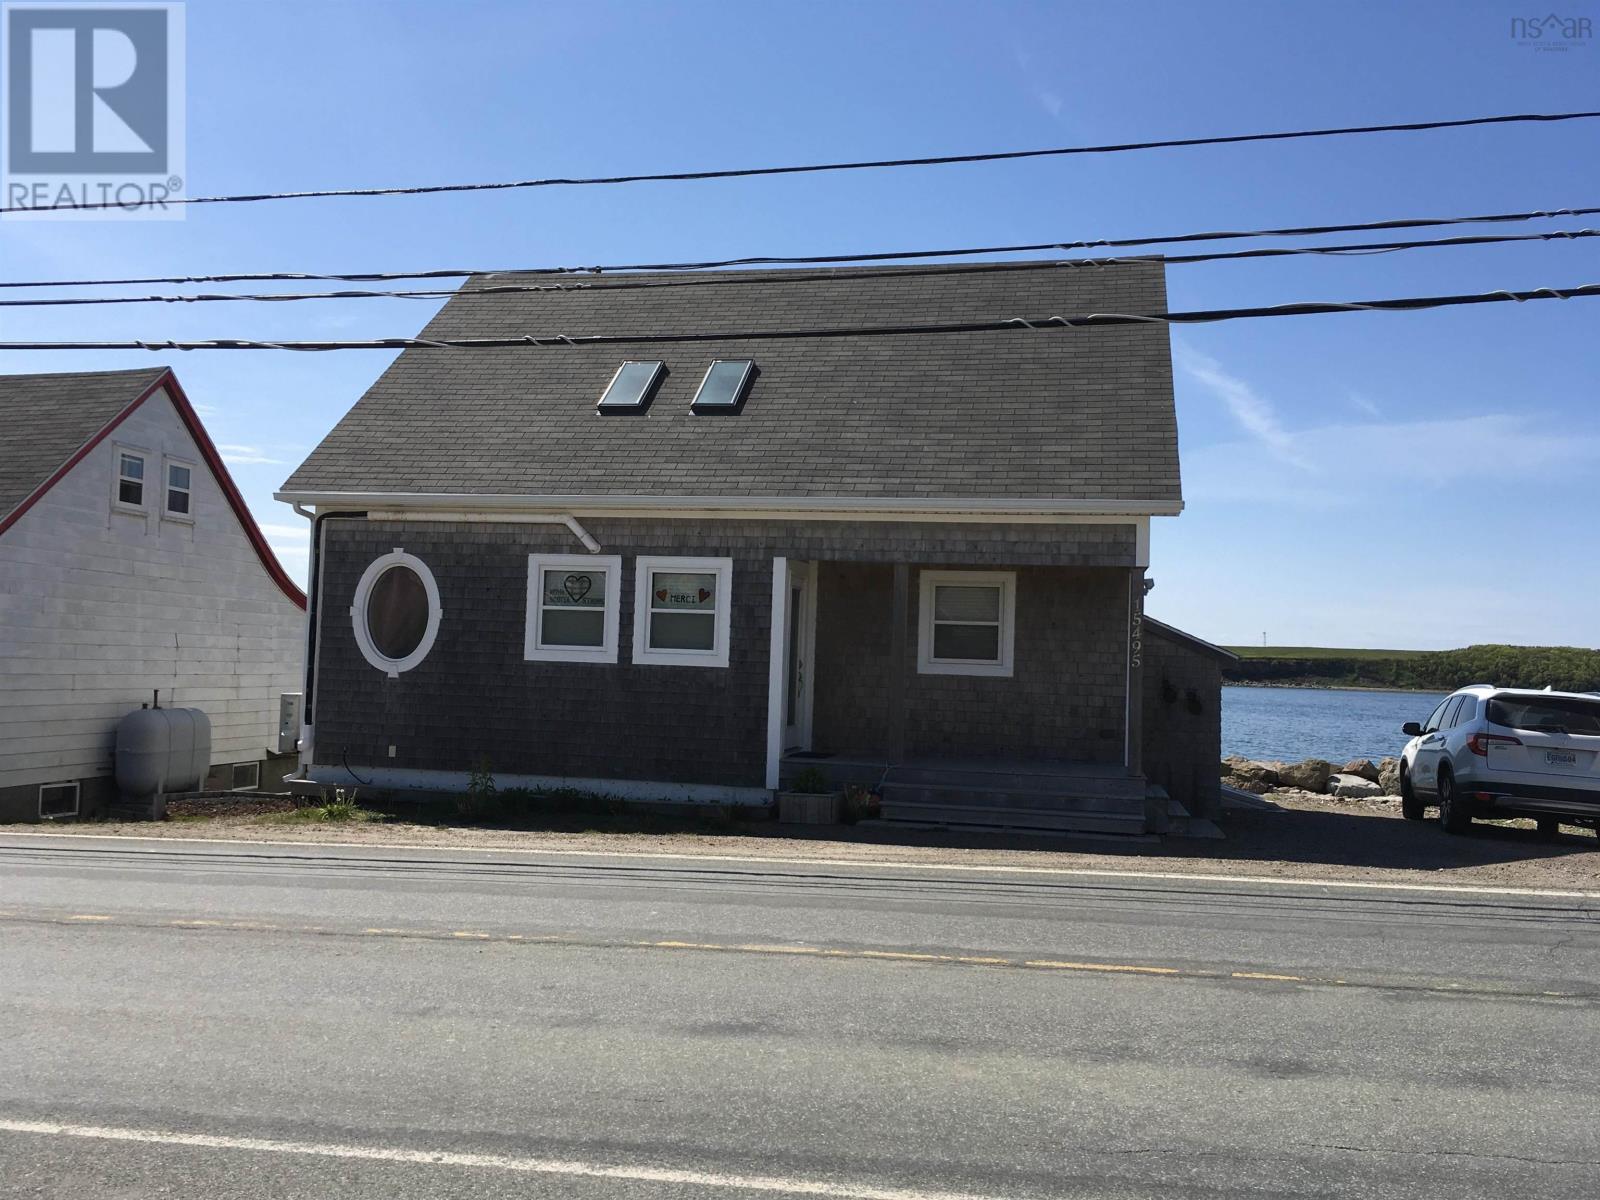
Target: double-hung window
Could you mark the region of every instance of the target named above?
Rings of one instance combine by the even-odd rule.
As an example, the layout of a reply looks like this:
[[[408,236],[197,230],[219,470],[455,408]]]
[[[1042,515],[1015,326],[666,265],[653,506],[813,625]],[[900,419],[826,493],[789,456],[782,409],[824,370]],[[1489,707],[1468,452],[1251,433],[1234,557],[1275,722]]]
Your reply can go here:
[[[165,491],[163,516],[180,520],[193,520],[192,488],[193,484],[193,467],[187,463],[168,459],[165,463]]]
[[[1016,582],[1013,572],[961,571],[924,571],[920,573],[919,608],[918,672],[922,674],[948,674],[1010,677],[1013,673],[1013,661]]]
[[[146,456],[138,452],[118,447],[116,451],[116,470],[114,500],[118,506],[128,509],[143,509],[145,505],[145,484]]]
[[[732,584],[732,558],[689,558],[641,556],[636,562],[633,662],[644,664],[717,667],[729,666]]]
[[[529,559],[527,621],[525,636],[525,660],[541,661],[617,663],[621,560],[619,556],[530,554]]]

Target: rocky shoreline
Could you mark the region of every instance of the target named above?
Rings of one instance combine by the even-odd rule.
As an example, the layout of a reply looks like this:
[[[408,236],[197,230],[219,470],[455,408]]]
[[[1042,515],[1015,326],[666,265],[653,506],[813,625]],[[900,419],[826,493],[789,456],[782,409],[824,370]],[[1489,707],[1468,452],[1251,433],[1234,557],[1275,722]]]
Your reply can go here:
[[[1251,760],[1240,756],[1231,756],[1221,761],[1221,781],[1225,786],[1259,795],[1280,791],[1296,791],[1345,799],[1367,799],[1398,796],[1400,792],[1400,760],[1396,757],[1386,757],[1375,763],[1369,759],[1353,759],[1339,768],[1329,761],[1315,758],[1293,763]]]

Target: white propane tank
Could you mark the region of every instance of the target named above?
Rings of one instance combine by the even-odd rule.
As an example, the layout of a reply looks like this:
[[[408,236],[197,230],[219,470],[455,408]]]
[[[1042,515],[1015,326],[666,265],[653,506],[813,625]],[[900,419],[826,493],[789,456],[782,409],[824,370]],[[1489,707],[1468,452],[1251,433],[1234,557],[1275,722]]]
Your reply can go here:
[[[186,708],[143,708],[125,715],[117,729],[115,773],[118,789],[126,799],[145,802],[165,793],[197,790],[209,771],[211,752],[211,724],[202,710]]]

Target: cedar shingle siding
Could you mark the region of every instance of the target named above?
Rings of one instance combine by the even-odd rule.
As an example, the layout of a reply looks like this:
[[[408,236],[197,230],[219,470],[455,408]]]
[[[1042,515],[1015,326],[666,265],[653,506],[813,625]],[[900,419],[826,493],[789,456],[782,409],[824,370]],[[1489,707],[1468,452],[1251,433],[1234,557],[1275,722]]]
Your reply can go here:
[[[1147,618],[1145,625],[1143,672],[1144,773],[1151,782],[1162,786],[1194,815],[1215,816],[1221,806],[1219,762],[1221,755],[1221,671],[1225,661],[1235,660],[1233,654],[1201,643]]]
[[[528,554],[573,552],[572,536],[561,526],[375,522],[329,519],[325,536],[314,715],[318,762],[465,772],[482,756],[496,773],[648,780],[761,787],[765,768],[772,564],[773,555],[826,561],[819,605],[815,720],[842,749],[872,748],[842,733],[842,721],[857,719],[871,732],[882,715],[870,711],[891,682],[880,665],[888,653],[889,563],[1019,568],[1017,673],[1013,680],[916,675],[911,681],[909,738],[916,753],[951,753],[950,738],[971,753],[1121,760],[1127,571],[1083,569],[1131,565],[1135,550],[1132,526],[863,523],[731,520],[591,519],[585,525],[607,553],[623,555],[618,664],[524,662]],[[734,558],[731,663],[727,669],[632,664],[634,557],[663,554]],[[422,559],[436,576],[443,614],[437,641],[422,664],[392,680],[369,665],[356,648],[349,613],[357,582],[368,563],[398,546]],[[849,583],[866,580],[866,594],[852,605]]]
[[[903,676],[895,676],[891,660],[892,568],[875,564],[824,563],[819,567],[814,724],[814,748],[872,758],[889,745],[893,693],[903,692],[908,718],[906,751],[913,757],[956,759],[1000,758],[1119,763],[1123,761],[1127,665],[1122,641],[1127,619],[1127,573],[1070,567],[1017,566],[1014,676],[1005,678],[917,673],[918,592],[915,571],[971,564],[932,561],[913,567],[907,633],[911,650]],[[1017,564],[985,562],[985,569],[1006,569]]]

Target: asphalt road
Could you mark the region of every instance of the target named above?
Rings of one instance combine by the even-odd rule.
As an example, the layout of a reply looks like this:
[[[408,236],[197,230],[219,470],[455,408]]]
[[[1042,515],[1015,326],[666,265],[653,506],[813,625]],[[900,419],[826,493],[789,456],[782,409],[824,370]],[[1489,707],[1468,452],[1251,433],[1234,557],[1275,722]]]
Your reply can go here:
[[[908,1200],[922,1196],[1594,1198],[1600,1191],[1600,898],[971,870],[58,838],[0,835],[0,1196],[104,1197],[821,1196]]]

